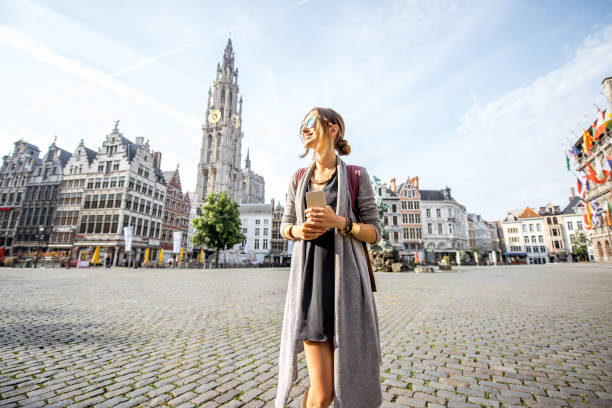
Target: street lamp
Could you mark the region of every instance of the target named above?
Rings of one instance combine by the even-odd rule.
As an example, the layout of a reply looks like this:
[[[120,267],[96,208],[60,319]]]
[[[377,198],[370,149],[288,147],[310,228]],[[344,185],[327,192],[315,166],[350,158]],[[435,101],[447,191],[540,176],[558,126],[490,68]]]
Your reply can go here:
[[[41,224],[38,229],[39,232],[37,236],[36,236],[39,242],[37,246],[37,249],[35,257],[34,268],[37,268],[38,256],[39,256],[40,244],[42,241],[44,237],[44,228]]]

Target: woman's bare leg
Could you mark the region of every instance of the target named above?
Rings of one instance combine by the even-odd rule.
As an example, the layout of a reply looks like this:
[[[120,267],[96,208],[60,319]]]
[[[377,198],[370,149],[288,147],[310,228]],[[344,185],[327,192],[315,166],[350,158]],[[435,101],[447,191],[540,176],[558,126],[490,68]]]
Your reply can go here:
[[[333,401],[333,394],[334,390],[333,381],[333,346],[332,341],[325,341],[321,342],[304,340],[304,350],[309,374],[310,386],[305,394],[306,402],[306,408],[328,408]]]

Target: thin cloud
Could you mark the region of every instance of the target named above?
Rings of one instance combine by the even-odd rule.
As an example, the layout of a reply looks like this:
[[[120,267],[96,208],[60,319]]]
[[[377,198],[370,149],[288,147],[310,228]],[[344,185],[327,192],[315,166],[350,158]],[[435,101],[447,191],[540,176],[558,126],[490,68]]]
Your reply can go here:
[[[104,86],[122,95],[129,97],[135,101],[149,106],[157,111],[172,117],[182,125],[195,126],[200,122],[199,118],[180,112],[168,104],[158,101],[141,91],[113,79],[116,76],[173,53],[198,43],[194,42],[182,46],[153,58],[138,63],[109,75],[95,68],[87,66],[78,61],[58,54],[43,44],[29,37],[24,33],[4,25],[0,25],[0,43],[4,44],[26,53],[39,60],[54,66],[65,72],[70,73],[80,78],[90,80],[86,84],[70,90],[1,119],[0,122],[5,122],[41,108],[69,96],[96,85]]]

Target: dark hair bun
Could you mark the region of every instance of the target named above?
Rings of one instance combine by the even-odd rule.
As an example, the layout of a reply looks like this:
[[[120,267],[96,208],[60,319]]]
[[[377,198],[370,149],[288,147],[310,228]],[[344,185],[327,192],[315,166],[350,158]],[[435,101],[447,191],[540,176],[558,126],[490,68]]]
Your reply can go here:
[[[348,155],[351,151],[351,149],[348,143],[345,139],[340,139],[336,144],[336,148],[339,154],[342,155]]]

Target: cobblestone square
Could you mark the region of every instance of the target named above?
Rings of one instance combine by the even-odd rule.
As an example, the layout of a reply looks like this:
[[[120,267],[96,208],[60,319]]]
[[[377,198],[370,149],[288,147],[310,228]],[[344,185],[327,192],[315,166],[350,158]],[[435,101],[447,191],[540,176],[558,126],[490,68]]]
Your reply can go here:
[[[0,269],[0,407],[106,407],[159,406],[182,407],[273,407],[282,317],[289,269],[152,270],[104,269],[5,269]],[[377,273],[377,302],[384,362],[380,373],[386,407],[563,407],[612,406],[612,267],[600,265],[554,264],[504,267],[463,267],[449,272],[429,274],[399,273]],[[291,407],[299,407],[302,393],[308,384],[306,364],[301,354],[299,383],[293,387]]]

